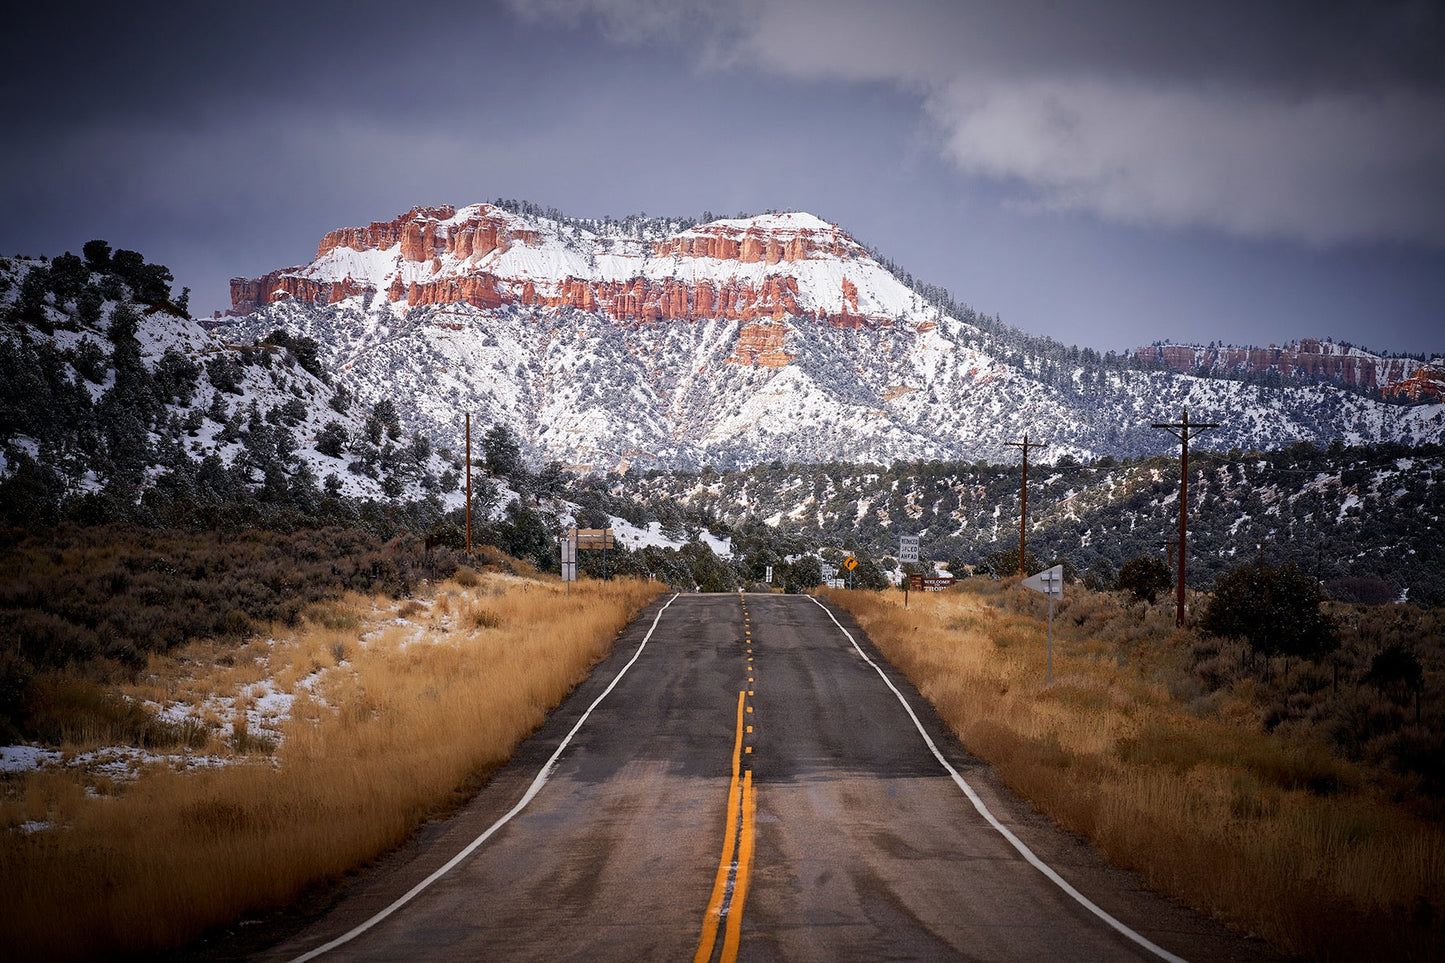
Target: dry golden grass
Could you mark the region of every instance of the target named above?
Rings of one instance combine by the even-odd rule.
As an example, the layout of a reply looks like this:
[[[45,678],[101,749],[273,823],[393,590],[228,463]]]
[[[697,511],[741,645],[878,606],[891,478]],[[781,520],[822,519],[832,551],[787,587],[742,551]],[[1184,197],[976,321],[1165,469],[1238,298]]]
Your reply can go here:
[[[228,693],[245,706],[250,687],[269,675],[276,690],[296,695],[275,756],[179,773],[161,765],[99,796],[92,776],[45,770],[8,782],[0,813],[0,947],[20,959],[77,959],[139,953],[192,940],[208,928],[291,901],[308,885],[342,873],[400,843],[423,820],[461,802],[608,652],[618,633],[660,588],[640,581],[579,582],[568,597],[560,583],[493,573],[466,574],[467,585],[444,583],[431,602],[353,596],[312,607],[302,627],[287,636],[225,652],[202,643],[152,665],[152,678],[130,695],[195,700]],[[265,751],[264,737],[237,715],[217,719],[209,751],[232,754]],[[8,830],[28,820],[44,820],[59,828],[28,834]]]
[[[1109,620],[1107,632],[1076,631],[1074,627],[1099,621],[1116,600],[1084,596],[1056,608],[1053,686],[1045,688],[1046,626],[1019,587],[979,582],[943,594],[913,594],[907,611],[900,593],[830,592],[830,598],[850,612],[885,656],[914,682],[971,751],[990,762],[1012,788],[1035,803],[1059,825],[1089,838],[1117,864],[1140,872],[1152,887],[1264,938],[1286,954],[1318,959],[1435,959],[1445,941],[1445,834],[1439,825],[1415,818],[1375,788],[1366,774],[1319,747],[1267,734],[1237,692],[1202,697],[1190,688],[1182,660],[1188,644],[1160,614]]]

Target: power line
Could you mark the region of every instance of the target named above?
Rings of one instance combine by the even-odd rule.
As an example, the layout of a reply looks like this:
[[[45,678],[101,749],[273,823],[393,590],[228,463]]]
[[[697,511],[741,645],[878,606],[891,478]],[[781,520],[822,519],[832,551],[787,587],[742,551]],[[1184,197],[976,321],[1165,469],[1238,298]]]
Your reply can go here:
[[[1027,516],[1027,484],[1028,452],[1031,447],[1040,448],[1047,446],[1048,442],[1036,443],[1031,443],[1026,432],[1021,442],[1006,442],[1005,445],[1011,447],[1021,447],[1023,456],[1022,471],[1019,558],[1019,575],[1023,576],[1027,574],[1025,570],[1025,535]]]
[[[1217,423],[1191,423],[1185,407],[1181,423],[1153,423],[1152,428],[1167,430],[1181,441],[1180,500],[1180,514],[1178,544],[1177,585],[1177,610],[1176,625],[1184,626],[1186,549],[1188,498],[1188,454],[1192,428],[1194,434],[1211,428],[1220,427]]]

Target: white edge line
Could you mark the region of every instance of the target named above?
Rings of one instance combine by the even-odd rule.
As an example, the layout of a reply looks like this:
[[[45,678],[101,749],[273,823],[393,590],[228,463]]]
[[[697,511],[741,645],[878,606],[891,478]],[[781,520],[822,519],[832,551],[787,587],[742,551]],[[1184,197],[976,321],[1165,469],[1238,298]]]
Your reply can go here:
[[[679,595],[675,594],[658,611],[651,626],[633,656],[583,714],[561,742],[518,803],[452,858],[392,903],[362,923],[340,936],[293,959],[290,963],[304,963],[347,943],[376,925],[399,909],[459,864],[527,806],[549,779],[558,759],[593,711],[609,694],[640,656],[656,628],[662,614]]]
[[[851,634],[817,598],[810,595],[810,599],[823,610],[846,637],[858,653],[875,671],[899,700],[933,755],[966,795],[980,815],[1020,853],[1023,858],[1082,906],[1125,937],[1170,963],[1188,963],[1185,959],[1169,952],[1128,927],[1082,894],[1035,854],[1016,836],[995,817],[970,785],[941,753],[902,694],[878,665],[865,653]]]

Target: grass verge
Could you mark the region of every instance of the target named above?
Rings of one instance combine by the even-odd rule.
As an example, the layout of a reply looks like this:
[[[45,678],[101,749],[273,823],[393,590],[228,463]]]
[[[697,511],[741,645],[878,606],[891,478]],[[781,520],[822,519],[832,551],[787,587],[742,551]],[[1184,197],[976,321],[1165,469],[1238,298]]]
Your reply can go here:
[[[1265,731],[1254,708],[1236,692],[1201,699],[1181,668],[1194,635],[1133,617],[1107,620],[1108,632],[1069,630],[1086,619],[1055,619],[1053,686],[1045,687],[1046,631],[1017,588],[979,582],[945,593],[914,594],[906,611],[901,593],[831,592],[827,596],[851,614],[886,658],[916,685],[971,752],[988,761],[1008,784],[1063,828],[1087,837],[1116,864],[1139,872],[1152,888],[1265,939],[1287,955],[1318,959],[1436,959],[1445,940],[1445,831],[1378,787],[1370,773],[1305,739]]]
[[[443,583],[429,599],[401,601],[358,595],[312,607],[294,630],[213,662],[203,645],[152,658],[151,671],[126,696],[135,699],[197,698],[235,691],[234,717],[214,719],[209,751],[231,758],[230,764],[181,772],[155,765],[122,786],[54,769],[6,780],[0,810],[0,945],[16,958],[58,960],[136,955],[189,942],[208,929],[295,900],[309,884],[339,875],[399,844],[425,819],[459,804],[587,673],[660,586],[631,581],[579,583],[566,595],[560,582],[466,571],[465,584]],[[286,691],[289,715],[272,738],[252,729],[245,711],[264,675],[266,692]],[[21,832],[38,821],[51,828]]]

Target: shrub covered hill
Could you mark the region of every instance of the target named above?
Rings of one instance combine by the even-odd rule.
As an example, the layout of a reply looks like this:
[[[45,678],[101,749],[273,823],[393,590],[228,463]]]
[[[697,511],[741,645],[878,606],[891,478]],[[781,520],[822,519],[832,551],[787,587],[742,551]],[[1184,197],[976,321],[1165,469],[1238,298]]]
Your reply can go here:
[[[0,474],[4,484],[3,518],[12,524],[133,519],[152,523],[211,525],[285,512],[307,515],[334,513],[342,498],[356,504],[384,501],[442,504],[449,494],[455,501],[461,461],[422,435],[403,436],[393,404],[356,405],[344,385],[335,384],[317,360],[316,344],[278,332],[246,346],[227,342],[207,332],[186,314],[188,291],[173,299],[169,269],[146,263],[141,255],[92,240],[82,256],[0,259]]]
[[[278,329],[316,340],[323,365],[359,399],[394,398],[404,427],[456,448],[462,412],[508,426],[533,462],[556,460],[579,470],[742,468],[769,461],[815,462],[1004,460],[1011,441],[1047,433],[1053,455],[1089,460],[1167,453],[1174,441],[1152,423],[1178,420],[1185,406],[1195,420],[1220,423],[1200,444],[1219,450],[1294,444],[1438,443],[1445,439],[1445,405],[1397,384],[1434,369],[1424,358],[1379,355],[1354,346],[1305,340],[1287,349],[1247,352],[1243,362],[1210,366],[1179,345],[1116,355],[1028,336],[912,277],[836,225],[804,211],[733,217],[578,219],[523,203],[416,208],[387,221],[332,231],[322,236],[312,263],[232,281],[233,316],[215,321],[233,340],[255,341]]]
[[[197,530],[358,524],[387,539],[403,531],[460,548],[465,464],[452,435],[438,439],[435,422],[414,416],[426,379],[397,379],[384,394],[348,380],[351,371],[310,335],[279,328],[239,343],[234,328],[207,330],[186,315],[186,292],[175,298],[168,269],[96,240],[79,256],[0,259],[0,523],[23,527],[124,522]],[[735,470],[659,469],[578,475],[556,462],[539,463],[524,419],[475,424],[474,511],[476,537],[544,569],[556,570],[555,538],[568,524],[626,526],[631,534],[606,562],[609,572],[653,573],[684,587],[726,588],[761,578],[770,564],[779,583],[801,588],[818,580],[818,555],[857,552],[859,585],[886,585],[900,533],[921,536],[925,558],[968,572],[1017,547],[1020,473],[1016,464],[958,460],[834,461],[760,460]],[[1263,553],[1270,563],[1292,562],[1330,584],[1428,604],[1442,601],[1440,446],[1432,437],[1440,405],[1397,406],[1351,393],[1379,430],[1397,424],[1407,430],[1366,445],[1304,439],[1272,450],[1196,448],[1191,463],[1189,581],[1202,590],[1229,568]],[[1105,581],[1128,559],[1145,555],[1166,559],[1177,524],[1178,460],[1170,455],[1078,458],[1067,444],[1043,449],[1029,478],[1030,554]],[[584,566],[602,572],[602,559],[585,552]]]
[[[1302,442],[1275,451],[1192,452],[1190,458],[1188,569],[1190,587],[1205,590],[1232,567],[1263,558],[1271,565],[1293,563],[1349,599],[1361,591],[1376,601],[1404,598],[1426,605],[1445,603],[1445,449],[1438,445],[1349,447]],[[898,535],[919,535],[924,560],[946,565],[959,575],[980,569],[1010,574],[1017,568],[1021,473],[1019,465],[930,461],[886,465],[769,463],[738,472],[659,472],[594,479],[588,485],[616,516],[660,517],[673,529],[709,522],[716,531],[732,532],[736,566],[745,577],[760,578],[764,564],[777,564],[779,536],[794,546],[818,545],[858,555],[865,578],[873,567],[895,572]],[[1026,548],[1037,564],[1063,561],[1071,574],[1107,586],[1125,561],[1149,555],[1169,563],[1178,525],[1179,460],[1161,456],[1117,461],[1106,457],[1086,465],[1066,456],[1054,464],[1030,464]]]

